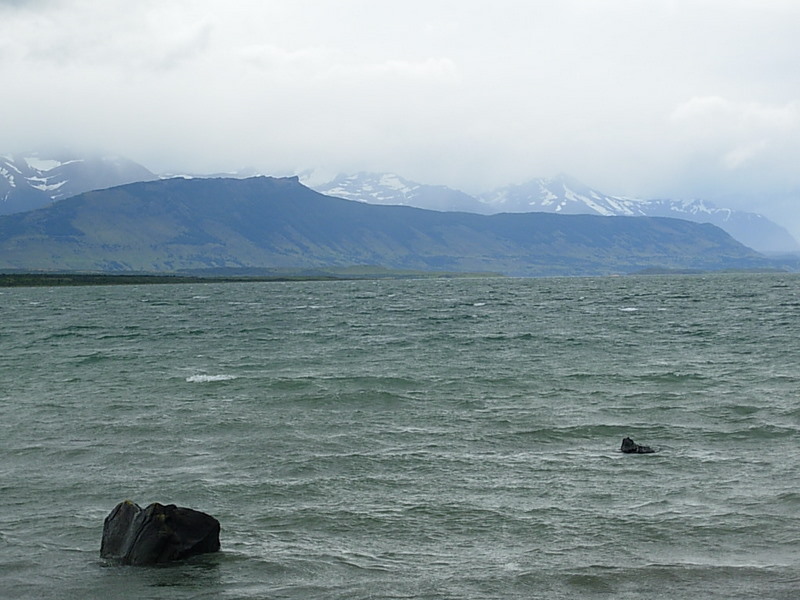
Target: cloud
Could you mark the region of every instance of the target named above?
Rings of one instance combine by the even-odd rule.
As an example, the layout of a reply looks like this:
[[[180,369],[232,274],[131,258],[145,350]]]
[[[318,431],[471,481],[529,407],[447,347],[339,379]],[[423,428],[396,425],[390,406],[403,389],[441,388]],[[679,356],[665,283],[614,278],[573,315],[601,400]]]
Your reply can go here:
[[[723,131],[740,135],[748,135],[754,132],[769,131],[778,132],[796,128],[800,125],[800,108],[797,102],[791,102],[780,105],[772,105],[755,102],[732,101],[718,96],[708,96],[706,97],[695,97],[677,106],[672,113],[671,118],[676,124],[695,128],[699,127],[708,132]]]
[[[784,152],[788,147],[795,146],[800,132],[800,104],[793,102],[777,105],[753,102],[736,102],[717,96],[692,98],[676,107],[671,115],[671,120],[686,149],[686,157],[697,157],[714,158],[719,165],[730,171],[738,170],[751,166],[761,158],[777,164],[782,162],[781,156],[772,155],[777,152]]]
[[[490,4],[473,0],[364,0],[268,2],[261,0],[103,0],[0,0],[0,77],[4,83],[4,152],[29,148],[45,142],[60,145],[88,144],[130,157],[155,170],[223,171],[249,165],[271,173],[322,167],[329,171],[388,170],[428,183],[441,183],[475,192],[563,170],[609,193],[726,197],[732,192],[756,195],[768,179],[775,189],[800,189],[796,165],[800,159],[800,79],[795,75],[800,56],[795,24],[800,20],[800,4],[790,1],[636,0],[498,0]]]
[[[788,190],[800,183],[793,164],[800,155],[800,104],[793,102],[778,104],[748,101],[735,101],[716,96],[693,98],[675,108],[671,116],[675,145],[674,155],[681,157],[684,168],[678,177],[686,177],[691,184],[696,185],[697,180],[703,178],[708,182],[698,188],[708,195],[715,184],[722,194],[758,193],[770,194],[769,186],[781,186]]]
[[[0,10],[7,9],[30,8],[36,8],[51,2],[53,0],[0,0]]]
[[[745,144],[741,144],[724,154],[721,159],[722,165],[729,170],[735,170],[741,168],[754,160],[758,155],[763,153],[768,148],[768,144],[766,140],[759,140],[755,142]]]
[[[289,49],[271,44],[260,43],[247,45],[237,49],[236,54],[246,64],[263,71],[267,74],[286,72],[303,77],[312,76],[318,72],[326,70],[335,59],[331,50],[313,46],[296,49]]]
[[[379,63],[371,63],[359,65],[340,65],[331,71],[331,76],[336,77],[342,76],[352,79],[359,79],[363,77],[384,78],[392,79],[397,78],[405,79],[409,82],[441,82],[446,83],[458,81],[458,69],[451,59],[444,57],[430,57],[422,60],[389,60]]]
[[[382,61],[369,61],[357,60],[336,49],[312,46],[295,49],[289,49],[269,44],[246,45],[236,51],[245,64],[261,71],[264,76],[291,79],[313,80],[327,86],[358,85],[362,87],[370,85],[378,86],[399,78],[408,84],[432,82],[455,82],[458,78],[458,69],[451,59],[444,57],[429,57],[418,60],[389,59]]]
[[[125,6],[115,3],[53,2],[10,19],[9,27],[0,27],[7,46],[15,46],[17,60],[34,69],[62,68],[128,70],[170,69],[178,66],[208,49],[213,27],[207,18],[193,19],[169,9],[169,4],[144,10],[145,3]]]

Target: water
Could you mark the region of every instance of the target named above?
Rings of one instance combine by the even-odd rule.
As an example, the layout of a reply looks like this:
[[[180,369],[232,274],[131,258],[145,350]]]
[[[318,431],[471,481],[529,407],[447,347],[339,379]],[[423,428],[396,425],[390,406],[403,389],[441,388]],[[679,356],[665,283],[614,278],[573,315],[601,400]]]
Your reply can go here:
[[[800,470],[796,445],[800,428],[800,277],[792,275],[717,275],[711,276],[522,280],[504,279],[221,284],[0,290],[0,597],[33,599],[334,598],[506,599],[513,598],[796,598],[800,584]],[[204,510],[222,521],[222,552],[163,567],[141,568],[111,565],[98,557],[103,517],[126,497],[144,505],[157,500]],[[652,455],[623,455],[617,450],[624,435],[660,449]]]

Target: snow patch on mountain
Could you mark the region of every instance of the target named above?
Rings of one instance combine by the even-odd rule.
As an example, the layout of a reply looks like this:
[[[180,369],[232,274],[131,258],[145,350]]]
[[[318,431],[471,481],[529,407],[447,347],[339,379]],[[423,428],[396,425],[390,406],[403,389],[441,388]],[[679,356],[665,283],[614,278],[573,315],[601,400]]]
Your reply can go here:
[[[33,170],[43,172],[49,171],[64,164],[63,162],[53,159],[42,158],[37,155],[25,156],[21,159]]]
[[[414,182],[392,173],[375,173],[362,172],[354,174],[341,174],[328,181],[319,182],[314,180],[313,174],[305,174],[303,182],[322,194],[370,204],[407,206],[439,211],[455,211],[485,213],[485,206],[475,198],[463,192],[441,185],[428,185]]]
[[[55,183],[48,183],[51,178],[31,177],[27,179],[32,188],[38,189],[42,191],[51,192],[59,189],[63,186],[68,183],[67,180],[56,181]]]
[[[10,187],[16,187],[15,175],[11,173],[4,167],[0,165],[0,176],[4,177],[7,181]]]
[[[364,172],[351,175],[340,175],[329,182],[316,186],[317,191],[332,196],[368,203],[405,205],[414,198],[416,194],[422,186],[408,181],[395,174],[385,173],[373,174]]]

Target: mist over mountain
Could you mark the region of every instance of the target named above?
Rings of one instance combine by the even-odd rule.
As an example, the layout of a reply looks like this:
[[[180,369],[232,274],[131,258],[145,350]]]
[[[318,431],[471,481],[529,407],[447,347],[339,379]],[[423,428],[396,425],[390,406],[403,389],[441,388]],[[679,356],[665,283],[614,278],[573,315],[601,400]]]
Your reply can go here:
[[[82,156],[67,151],[49,152],[38,152],[10,155],[0,155],[0,214],[10,214],[32,210],[80,193],[134,182],[152,180],[158,177],[141,165],[127,158],[116,156]]]
[[[564,215],[540,213],[481,215],[458,212],[440,212],[400,206],[379,206],[325,196],[304,186],[295,178],[258,177],[247,179],[173,179],[136,183],[80,194],[35,211],[0,217],[0,268],[18,270],[146,271],[157,272],[234,268],[265,269],[374,265],[394,269],[464,272],[492,272],[521,276],[570,275],[599,275],[630,272],[650,268],[689,269],[770,268],[775,265],[714,226],[667,218]]]

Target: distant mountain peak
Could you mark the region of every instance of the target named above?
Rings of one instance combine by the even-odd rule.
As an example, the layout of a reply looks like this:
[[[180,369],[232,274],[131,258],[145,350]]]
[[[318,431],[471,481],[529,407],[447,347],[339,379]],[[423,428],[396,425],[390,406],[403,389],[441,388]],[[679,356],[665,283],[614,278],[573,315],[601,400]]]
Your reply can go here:
[[[536,178],[522,184],[510,185],[484,194],[479,197],[485,204],[496,207],[504,212],[528,212],[532,211],[553,212],[568,214],[597,214],[605,216],[643,216],[641,201],[607,195],[591,188],[577,179],[563,173],[551,178]]]
[[[339,174],[328,182],[312,185],[313,189],[326,195],[373,204],[410,206],[439,211],[456,211],[485,213],[484,205],[475,198],[463,192],[441,185],[428,185],[412,181],[393,173],[373,173],[364,171],[353,174]]]
[[[331,181],[314,186],[316,190],[327,195],[353,200],[381,204],[394,204],[403,205],[408,198],[413,197],[415,191],[420,188],[422,184],[417,184],[392,173],[379,173],[360,172],[353,174],[339,174]]]
[[[586,185],[569,175],[560,174],[555,177],[534,179],[522,184],[503,187],[481,195],[479,199],[496,210],[504,212],[524,212],[537,211],[567,214],[594,214],[606,216],[650,216],[669,217],[717,225],[746,245],[763,252],[793,251],[800,249],[796,240],[783,228],[759,214],[717,207],[712,203],[698,199],[644,199],[607,195]]]
[[[115,186],[133,182],[156,179],[155,175],[144,167],[126,158],[112,155],[91,157],[75,155],[63,150],[51,152],[33,152],[0,155],[0,214],[10,214],[40,208],[56,201],[87,191]]]

